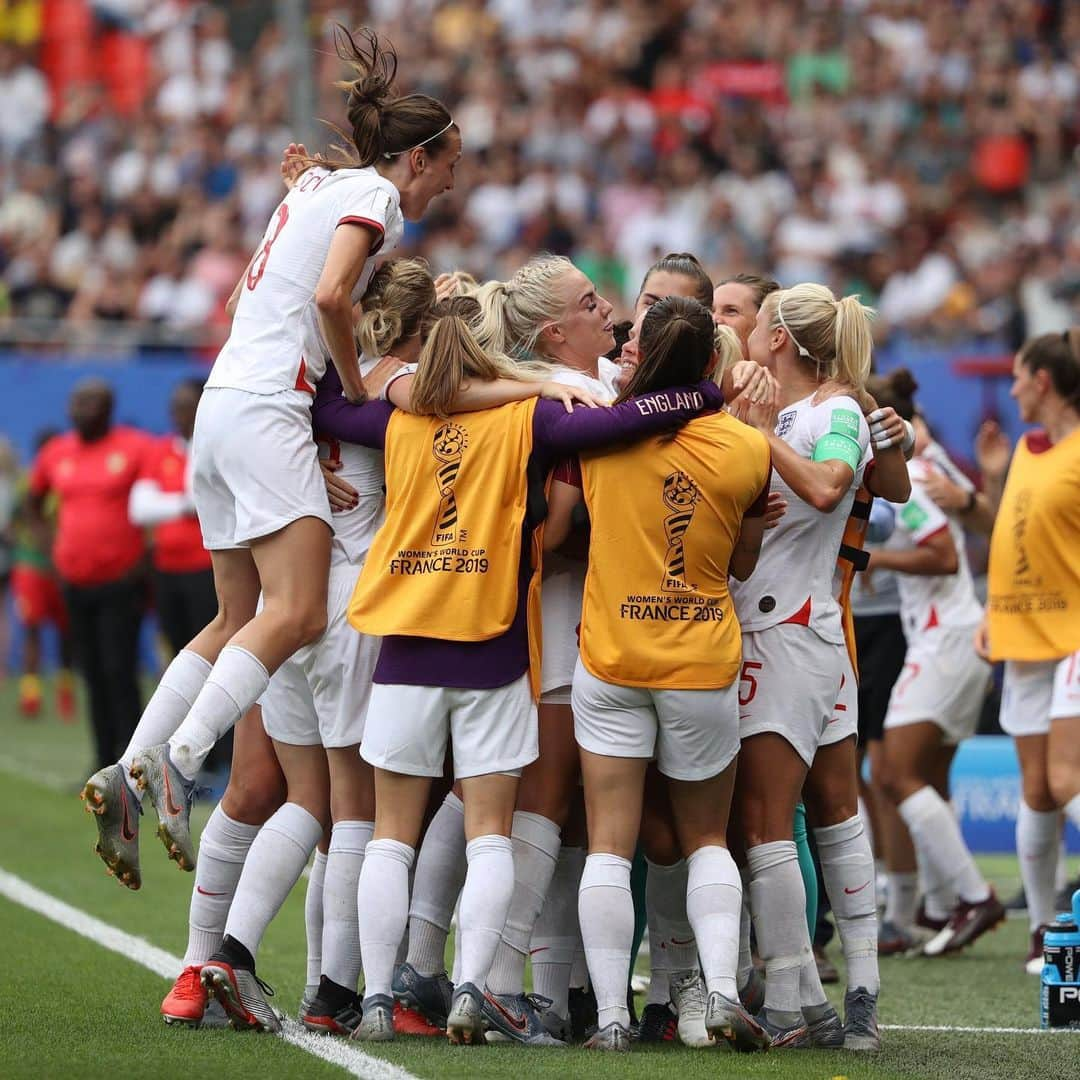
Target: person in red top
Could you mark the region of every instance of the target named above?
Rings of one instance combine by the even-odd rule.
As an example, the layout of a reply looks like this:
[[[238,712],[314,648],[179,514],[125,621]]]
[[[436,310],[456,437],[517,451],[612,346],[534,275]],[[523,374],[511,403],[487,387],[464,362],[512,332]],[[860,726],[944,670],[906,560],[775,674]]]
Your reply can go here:
[[[170,401],[170,411],[175,433],[154,440],[129,497],[128,511],[131,522],[151,532],[154,605],[162,632],[168,643],[171,657],[175,657],[215,615],[217,607],[210,553],[205,549],[190,487],[190,446],[198,404],[202,393],[202,381],[187,378],[174,388]],[[206,765],[214,772],[228,766],[232,749],[231,731],[215,746]]]
[[[54,437],[41,448],[30,469],[28,508],[31,515],[40,522],[46,497],[54,492],[57,505],[53,561],[67,604],[77,661],[88,687],[98,764],[111,763],[123,749],[141,711],[137,679],[137,645],[143,610],[144,586],[142,571],[144,544],[142,531],[128,519],[128,498],[147,453],[150,437],[134,429],[113,425],[113,390],[101,379],[87,379],[76,385],[69,402],[69,414],[74,430]]]
[[[215,614],[217,608],[210,557],[204,546],[189,484],[189,453],[197,406],[202,392],[202,382],[192,379],[178,383],[171,396],[170,410],[175,432],[153,442],[131,492],[128,507],[130,520],[137,526],[152,529],[152,558],[155,604],[161,628],[175,656]]]

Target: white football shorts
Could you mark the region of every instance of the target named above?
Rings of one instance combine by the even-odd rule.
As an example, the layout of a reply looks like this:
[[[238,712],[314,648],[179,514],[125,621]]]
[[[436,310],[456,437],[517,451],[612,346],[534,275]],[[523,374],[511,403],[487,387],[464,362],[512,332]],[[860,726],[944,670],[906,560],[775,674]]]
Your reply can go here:
[[[837,699],[832,715],[818,745],[831,745],[842,741],[848,737],[858,737],[858,680],[855,674],[848,651],[845,645],[843,659],[844,665]]]
[[[771,732],[781,735],[789,742],[809,768],[831,719],[838,699],[841,680],[848,662],[845,644],[829,643],[808,627],[790,624],[780,624],[758,631],[743,632],[743,663],[739,685],[740,739]]]
[[[613,757],[655,759],[660,772],[672,779],[690,781],[706,780],[724,771],[739,751],[738,683],[722,689],[698,690],[655,689],[624,686],[607,682],[589,673],[580,659],[574,675],[573,692],[574,731],[578,746],[595,754]]]
[[[326,631],[317,641],[299,650],[276,671],[261,699],[264,728],[271,738],[289,745],[322,745],[328,748],[340,748],[360,744],[363,738],[374,670],[379,653],[380,639],[360,633],[347,622],[347,609],[361,567],[342,561],[331,567],[328,590],[328,622]]]
[[[1005,661],[1004,678],[1000,719],[1002,729],[1011,736],[1045,735],[1049,733],[1051,720],[1080,717],[1080,650],[1060,660],[1038,661]]]
[[[921,722],[934,722],[942,731],[944,744],[955,745],[974,735],[982,707],[991,682],[991,667],[974,652],[974,628],[953,629],[940,627],[922,633],[909,642],[903,669],[893,688],[884,724],[884,730]]]
[[[205,389],[199,403],[192,442],[192,489],[205,547],[210,551],[243,548],[303,517],[317,517],[333,528],[330,508],[312,434],[309,394],[295,390],[263,395],[227,388]]]
[[[406,775],[442,777],[448,740],[452,748],[456,779],[496,773],[516,774],[538,757],[537,711],[527,673],[511,683],[495,689],[466,689],[378,683],[373,686],[360,756],[377,768]]]

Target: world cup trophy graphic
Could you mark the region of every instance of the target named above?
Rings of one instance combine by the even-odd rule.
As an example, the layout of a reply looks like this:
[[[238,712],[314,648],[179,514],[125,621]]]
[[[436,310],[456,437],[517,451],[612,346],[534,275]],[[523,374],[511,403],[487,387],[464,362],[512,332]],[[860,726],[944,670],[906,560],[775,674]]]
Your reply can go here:
[[[440,496],[440,501],[432,541],[434,547],[450,546],[457,541],[458,511],[454,487],[461,465],[463,454],[467,446],[467,431],[458,424],[447,422],[436,430],[433,441],[432,452],[438,464],[435,477]]]
[[[700,491],[692,479],[681,471],[675,471],[664,480],[663,501],[671,513],[663,520],[668,546],[665,559],[665,569],[661,592],[690,591],[693,587],[687,583],[684,547],[684,537],[691,523],[696,505],[700,498]]]

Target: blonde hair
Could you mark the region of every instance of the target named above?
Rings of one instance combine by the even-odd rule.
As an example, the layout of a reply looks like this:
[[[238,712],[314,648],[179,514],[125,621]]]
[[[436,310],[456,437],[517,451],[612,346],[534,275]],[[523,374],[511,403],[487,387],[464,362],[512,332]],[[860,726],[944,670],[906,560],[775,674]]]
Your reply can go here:
[[[363,311],[356,325],[355,331],[358,347],[365,356],[373,359],[386,355],[399,343],[420,333],[436,300],[434,282],[426,261],[418,258],[400,258],[387,261],[373,274],[361,301]]]
[[[447,281],[454,283],[453,296],[475,297],[481,286],[477,280],[471,273],[461,270],[455,270],[446,275]]]
[[[736,363],[743,360],[742,346],[739,337],[731,327],[724,324],[716,323],[714,329],[714,350],[717,356],[717,360],[712,377],[715,384],[720,385],[724,374]]]
[[[506,282],[492,281],[481,286],[476,294],[481,306],[481,315],[477,333],[478,339],[487,350],[530,361],[550,361],[554,360],[539,350],[540,336],[547,325],[563,316],[566,305],[555,289],[556,282],[565,274],[575,269],[571,261],[563,256],[541,255],[529,260]]]
[[[503,354],[490,352],[481,345],[467,317],[456,313],[446,313],[433,320],[419,357],[417,370],[411,389],[411,408],[418,414],[446,417],[452,411],[451,406],[463,383],[471,379],[486,382],[502,379],[527,382],[544,380],[547,372],[538,365],[517,363]],[[462,307],[464,298],[454,298],[443,305]]]
[[[834,381],[862,392],[871,367],[873,339],[869,324],[875,310],[862,304],[857,296],[850,295],[838,300],[827,287],[813,283],[804,283],[767,294],[762,306],[770,313],[770,328],[781,328],[785,330],[798,356],[813,369],[819,382]]]

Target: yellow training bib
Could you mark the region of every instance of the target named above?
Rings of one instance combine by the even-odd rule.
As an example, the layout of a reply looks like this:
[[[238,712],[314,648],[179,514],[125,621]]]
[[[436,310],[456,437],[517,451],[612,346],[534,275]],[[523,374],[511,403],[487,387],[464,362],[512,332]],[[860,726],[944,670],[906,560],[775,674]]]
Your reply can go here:
[[[511,626],[518,601],[519,574],[527,493],[526,467],[534,444],[532,423],[536,398],[494,409],[454,415],[447,419],[395,412],[387,429],[385,460],[387,492],[386,519],[373,541],[350,602],[349,621],[357,630],[377,636],[404,635],[459,641],[483,641],[499,636]]]
[[[992,535],[988,573],[988,618],[991,658],[1031,661],[1059,659],[1080,649],[1080,430],[1075,430],[1059,443],[1036,454],[1029,443],[1046,438],[1038,434],[1024,436],[1016,447]]]
[[[763,435],[722,412],[690,421],[674,438],[655,438],[612,453],[590,453],[581,456],[584,490],[592,527],[581,627],[581,658],[586,669],[596,677],[616,684],[664,689],[715,689],[727,686],[737,677],[741,663],[741,633],[728,588],[728,566],[745,512],[760,495],[769,475],[770,452]]]

